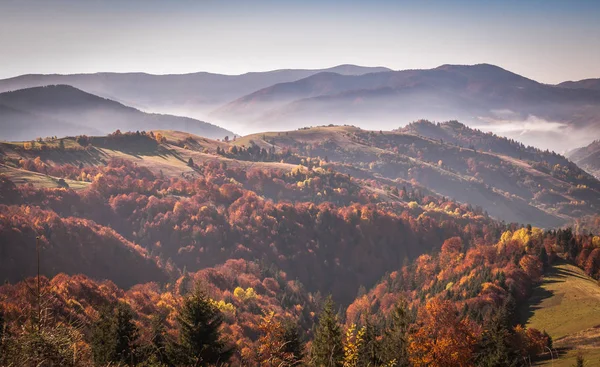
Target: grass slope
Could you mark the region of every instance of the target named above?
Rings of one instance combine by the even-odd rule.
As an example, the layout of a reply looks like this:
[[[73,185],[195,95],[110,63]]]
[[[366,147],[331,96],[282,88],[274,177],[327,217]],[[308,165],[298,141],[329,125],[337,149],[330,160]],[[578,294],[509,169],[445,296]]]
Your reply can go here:
[[[45,188],[56,188],[60,187],[58,183],[59,178],[35,172],[33,172],[0,164],[0,174],[4,175],[13,182],[18,185],[27,184],[31,184],[36,187]],[[85,188],[90,184],[87,182],[77,181],[68,179],[64,179],[71,189],[76,190],[80,190]]]
[[[578,353],[582,354],[586,361],[586,367],[600,366],[600,287],[597,281],[590,278],[580,269],[572,265],[562,262],[554,265],[552,269],[547,273],[541,285],[534,291],[524,317],[527,317],[527,326],[547,331],[553,338],[555,348],[560,351],[559,359],[553,362],[555,367],[575,365],[575,359]],[[552,366],[552,361],[548,360],[539,365]]]

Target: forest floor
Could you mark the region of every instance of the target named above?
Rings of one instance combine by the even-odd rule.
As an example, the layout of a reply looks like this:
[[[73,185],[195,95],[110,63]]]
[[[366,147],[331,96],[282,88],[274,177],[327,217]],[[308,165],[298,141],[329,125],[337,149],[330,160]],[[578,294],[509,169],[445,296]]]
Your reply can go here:
[[[600,366],[600,286],[598,282],[587,276],[580,268],[562,261],[556,263],[545,275],[541,284],[535,289],[526,309],[522,310],[522,318],[527,320],[527,326],[547,331],[553,339],[553,345],[556,352],[553,360],[549,358],[537,365],[561,367],[574,366],[578,353],[583,356],[587,367]]]

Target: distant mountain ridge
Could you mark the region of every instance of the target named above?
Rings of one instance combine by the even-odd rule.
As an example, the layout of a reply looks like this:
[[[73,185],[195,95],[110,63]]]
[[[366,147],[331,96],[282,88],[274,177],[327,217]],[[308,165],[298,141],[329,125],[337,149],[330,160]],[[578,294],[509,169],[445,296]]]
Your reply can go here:
[[[600,78],[592,79],[594,78],[590,79],[586,79],[578,81],[568,81],[558,84],[558,86],[568,88],[577,88],[595,90],[600,90]]]
[[[212,138],[222,138],[227,135],[232,136],[232,132],[211,124],[185,117],[145,113],[117,102],[96,96],[67,85],[53,85],[55,86],[37,87],[19,90],[12,92],[0,93],[0,139],[9,140],[26,140],[47,136],[70,136],[83,134],[94,135],[100,135],[107,134],[116,130],[129,131],[161,129],[177,129]]]
[[[456,119],[471,125],[488,125],[491,131],[509,131],[504,135],[518,136],[529,144],[544,148],[551,147],[565,150],[589,137],[589,133],[580,131],[588,128],[600,133],[600,91],[591,89],[571,88],[543,84],[493,65],[480,64],[476,65],[445,65],[432,69],[379,72],[356,76],[346,76],[327,73],[321,73],[296,81],[278,84],[262,89],[231,102],[215,111],[210,119],[226,125],[230,121],[244,121],[256,130],[279,130],[332,123],[337,124],[352,124],[367,128],[391,129],[405,123],[423,118],[441,121]],[[567,141],[565,134],[575,142]]]
[[[4,92],[33,87],[58,84],[66,84],[96,95],[114,100],[139,109],[172,113],[193,117],[216,108],[221,105],[251,92],[278,83],[297,80],[324,71],[350,75],[387,71],[391,70],[383,67],[365,67],[346,64],[324,69],[285,69],[262,72],[253,72],[237,75],[228,75],[203,72],[184,74],[157,75],[144,73],[108,73],[51,75],[31,74],[0,80],[0,92]]]
[[[364,67],[352,65],[342,65],[325,69],[288,69],[232,75],[224,75],[203,72],[177,75],[154,75],[142,73],[112,73],[57,75],[25,75],[0,81],[0,91],[53,84],[63,84],[146,111],[165,113],[207,120],[241,134],[255,133],[262,131],[282,131],[309,126],[329,124],[351,124],[365,128],[391,130],[415,120],[426,119],[433,121],[459,120],[470,126],[514,139],[539,148],[563,152],[589,143],[600,136],[600,79],[591,79],[554,85],[544,84],[491,64],[463,65],[444,64],[436,68],[394,71],[384,67]]]

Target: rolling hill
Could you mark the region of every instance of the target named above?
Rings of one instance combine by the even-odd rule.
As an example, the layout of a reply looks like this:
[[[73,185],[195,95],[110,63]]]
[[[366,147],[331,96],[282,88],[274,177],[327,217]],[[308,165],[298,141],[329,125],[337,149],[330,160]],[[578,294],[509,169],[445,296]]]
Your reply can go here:
[[[29,88],[0,94],[0,139],[7,140],[28,140],[46,136],[104,135],[119,129],[126,131],[161,129],[176,129],[213,138],[221,138],[227,135],[232,136],[232,132],[211,124],[189,118],[167,115],[145,113],[117,102],[96,96],[67,85],[50,86]]]
[[[261,133],[240,138],[234,143],[239,146],[258,146],[263,148],[292,149],[300,154],[315,157],[325,157],[332,162],[338,162],[343,166],[364,169],[351,173],[377,179],[382,178],[396,181],[399,186],[403,181],[415,182],[441,195],[481,207],[494,217],[510,222],[530,223],[542,227],[553,227],[584,214],[593,214],[600,205],[600,182],[564,158],[554,154],[532,149],[529,154],[522,152],[519,145],[509,145],[496,151],[464,147],[440,140],[399,131],[370,131],[348,126],[344,127],[330,126],[283,132]],[[476,142],[480,133],[465,127],[463,134]],[[502,138],[489,136],[501,146]],[[345,168],[337,168],[343,172]]]

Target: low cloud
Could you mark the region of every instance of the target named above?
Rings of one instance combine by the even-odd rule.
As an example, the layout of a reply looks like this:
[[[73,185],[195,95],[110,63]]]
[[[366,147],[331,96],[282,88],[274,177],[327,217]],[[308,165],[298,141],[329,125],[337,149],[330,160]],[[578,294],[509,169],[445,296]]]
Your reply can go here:
[[[567,124],[559,122],[554,122],[543,119],[536,116],[530,115],[524,120],[494,119],[481,119],[483,120],[487,120],[488,124],[480,126],[474,126],[479,129],[491,131],[498,134],[512,134],[516,133],[521,134],[525,134],[535,132],[563,132],[568,126]],[[505,115],[509,113],[506,111]]]

